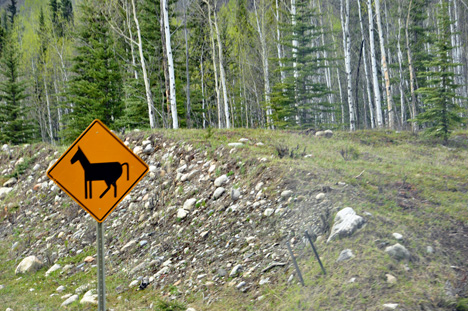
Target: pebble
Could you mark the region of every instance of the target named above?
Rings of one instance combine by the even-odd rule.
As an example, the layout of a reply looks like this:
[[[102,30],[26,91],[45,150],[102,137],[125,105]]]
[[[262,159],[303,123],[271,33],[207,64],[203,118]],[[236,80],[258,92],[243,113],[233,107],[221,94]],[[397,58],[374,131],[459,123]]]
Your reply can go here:
[[[235,277],[240,273],[243,268],[243,266],[239,264],[239,265],[234,266],[230,273],[229,272],[229,277]]]
[[[402,235],[399,233],[393,233],[392,235],[395,239],[400,241],[403,240],[403,235]]]
[[[62,285],[60,286],[55,290],[60,293],[64,291],[66,289],[65,286]]]
[[[315,198],[319,201],[324,199],[326,195],[324,194],[326,193],[321,193],[317,194]]]
[[[236,285],[236,288],[239,289],[246,285],[246,282],[245,281],[241,281],[240,283]]]
[[[395,284],[397,281],[397,280],[394,276],[390,274],[386,274],[387,282],[387,283],[391,284]]]

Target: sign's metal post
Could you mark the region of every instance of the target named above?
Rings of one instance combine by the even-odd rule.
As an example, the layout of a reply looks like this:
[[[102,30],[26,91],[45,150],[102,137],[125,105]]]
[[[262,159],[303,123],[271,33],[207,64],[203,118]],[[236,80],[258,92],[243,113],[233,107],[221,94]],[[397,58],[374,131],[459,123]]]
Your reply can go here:
[[[315,247],[309,234],[307,230],[305,230],[305,235],[309,242],[312,248],[316,258],[317,259],[324,274],[325,275],[326,275],[326,271],[317,252]]]
[[[304,281],[300,270],[298,266],[293,252],[290,245],[289,241],[287,241],[286,244],[291,257],[297,273],[299,279],[302,285],[303,287],[304,285]]]
[[[105,311],[106,309],[105,304],[106,300],[105,296],[105,277],[104,254],[104,231],[102,222],[97,222],[97,256],[98,266],[97,264],[98,270],[98,311]]]

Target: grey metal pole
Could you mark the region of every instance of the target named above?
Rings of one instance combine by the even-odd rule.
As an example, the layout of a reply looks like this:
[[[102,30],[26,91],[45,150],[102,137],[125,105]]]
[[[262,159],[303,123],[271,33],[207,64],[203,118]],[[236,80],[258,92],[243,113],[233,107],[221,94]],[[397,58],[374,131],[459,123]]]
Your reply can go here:
[[[106,304],[105,291],[105,277],[104,254],[104,232],[103,223],[97,222],[97,244],[98,278],[98,311],[105,311],[106,309],[105,302]]]
[[[291,248],[290,245],[289,241],[287,241],[287,247],[291,257],[300,281],[303,287],[304,285],[304,283],[302,275],[300,270],[297,264],[295,257]]]
[[[305,230],[305,235],[309,241],[313,250],[314,253],[317,259],[324,274],[325,276],[326,274],[326,272],[324,267],[323,266],[319,256],[317,252],[310,236],[307,230]]]

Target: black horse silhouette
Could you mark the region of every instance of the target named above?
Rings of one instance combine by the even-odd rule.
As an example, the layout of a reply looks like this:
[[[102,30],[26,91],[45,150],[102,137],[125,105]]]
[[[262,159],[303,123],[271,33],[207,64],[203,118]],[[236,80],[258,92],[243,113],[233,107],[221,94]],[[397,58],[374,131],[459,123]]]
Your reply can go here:
[[[89,183],[89,198],[92,198],[92,181],[98,180],[102,180],[106,181],[107,189],[101,194],[100,199],[107,193],[111,186],[114,186],[114,197],[118,196],[117,195],[117,188],[116,181],[121,177],[122,173],[122,166],[127,165],[127,182],[129,179],[129,168],[128,163],[111,162],[97,163],[90,163],[81,149],[78,146],[78,150],[75,154],[71,160],[72,165],[78,160],[82,166],[84,170],[85,176],[85,199],[88,199],[88,181]]]

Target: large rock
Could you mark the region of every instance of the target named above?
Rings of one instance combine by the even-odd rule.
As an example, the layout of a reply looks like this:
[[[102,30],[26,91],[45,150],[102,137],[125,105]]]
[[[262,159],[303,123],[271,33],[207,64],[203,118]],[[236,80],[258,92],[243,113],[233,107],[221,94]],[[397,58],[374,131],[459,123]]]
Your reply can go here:
[[[24,258],[17,267],[15,271],[15,274],[19,274],[23,273],[34,272],[40,269],[43,265],[43,263],[35,256],[31,256]]]
[[[332,228],[331,233],[327,241],[327,243],[335,239],[352,235],[355,231],[361,227],[365,222],[364,218],[356,214],[354,210],[350,207],[346,207],[337,213],[335,217],[334,224]]]
[[[6,194],[13,190],[13,188],[6,187],[2,187],[1,189],[0,187],[0,198],[4,197]]]
[[[11,187],[17,183],[17,179],[14,177],[11,178],[3,184],[3,187]]]
[[[339,262],[351,259],[351,258],[355,257],[351,250],[349,249],[344,249],[340,254],[336,262]]]
[[[396,243],[396,244],[392,246],[388,246],[385,250],[385,252],[389,254],[392,257],[398,260],[408,259],[410,258],[410,254],[408,250],[402,245],[398,243]]]
[[[231,198],[233,201],[237,201],[240,197],[241,194],[239,190],[237,189],[232,189],[231,192]]]
[[[217,187],[219,187],[225,183],[228,179],[226,175],[221,175],[221,176],[217,178],[214,182],[214,185]]]
[[[55,264],[50,268],[49,268],[47,272],[45,274],[46,277],[50,275],[53,272],[61,268],[61,265],[57,264]]]
[[[78,295],[74,295],[70,297],[61,304],[61,306],[66,306],[70,304],[71,304],[79,299],[79,296]]]
[[[222,196],[225,191],[225,188],[221,187],[220,187],[216,189],[213,195],[213,199],[215,200]]]
[[[98,305],[98,295],[96,294],[94,294],[94,290],[90,290],[86,292],[83,297],[80,301],[80,304],[97,305]]]
[[[184,209],[178,209],[177,214],[177,218],[182,219],[183,219],[188,215],[188,211],[187,211]]]
[[[197,200],[196,198],[191,198],[186,201],[185,202],[183,206],[183,209],[187,210],[191,210],[195,205]]]
[[[136,240],[132,240],[130,241],[125,245],[121,248],[121,252],[125,252],[125,251],[134,247],[137,243],[137,241]]]

